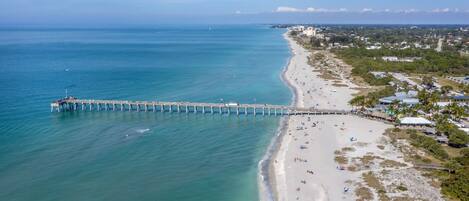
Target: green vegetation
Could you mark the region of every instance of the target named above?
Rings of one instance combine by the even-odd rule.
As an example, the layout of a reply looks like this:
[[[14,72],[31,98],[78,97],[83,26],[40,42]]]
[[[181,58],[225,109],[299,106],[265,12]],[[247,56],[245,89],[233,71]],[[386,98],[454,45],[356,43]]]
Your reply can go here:
[[[458,74],[462,75],[469,72],[469,58],[460,56],[460,55],[454,52],[437,52],[433,50],[410,49],[400,50],[383,49],[375,50],[368,50],[364,48],[348,48],[337,51],[338,55],[348,62],[351,62],[353,66],[357,68],[357,71],[369,70],[384,71],[388,71],[393,72],[393,71],[413,73],[420,73],[425,74],[431,72],[435,73]],[[380,58],[384,56],[411,57],[420,57],[423,59],[412,62],[386,62]]]
[[[444,179],[441,186],[443,193],[452,197],[457,198],[461,200],[469,200],[469,148],[464,148],[460,150],[460,156],[455,158],[447,163],[445,166],[450,169],[451,174]]]
[[[466,109],[464,107],[460,106],[456,103],[453,102],[453,103],[447,106],[446,108],[446,112],[450,114],[454,119],[458,119],[458,120],[468,116],[467,112],[466,114]]]
[[[444,163],[444,167],[447,168],[447,171],[439,171],[435,170],[434,173],[442,182],[441,186],[442,190],[442,193],[453,198],[456,198],[460,200],[469,200],[469,148],[464,148],[460,149],[460,154],[456,157],[449,157],[447,152],[443,148],[443,147],[434,140],[432,138],[419,134],[414,130],[408,130],[407,133],[411,133],[409,139],[412,145],[418,147],[425,149],[429,153],[436,158],[440,160]],[[450,140],[451,142],[451,138],[457,138],[458,143],[463,143],[461,138],[467,138],[467,136],[464,132],[460,133],[458,129],[451,128],[449,129],[458,132],[450,134]],[[451,137],[452,136],[458,136],[456,137]]]
[[[433,139],[433,138],[417,134],[414,129],[410,134],[410,140],[411,144],[417,147],[420,147],[424,149],[430,153],[436,158],[443,160],[448,159],[449,157],[448,153],[444,150],[440,144]]]
[[[369,73],[358,74],[354,74],[360,76],[364,79],[364,81],[371,85],[376,86],[381,86],[386,85],[391,81],[393,80],[391,76],[387,76],[383,78],[377,78],[372,74],[368,72]],[[352,71],[353,73],[353,70]]]
[[[399,49],[390,49],[368,50],[364,48],[349,48],[347,49],[339,49],[334,52],[347,63],[353,67],[352,73],[363,78],[372,85],[382,85],[384,81],[375,81],[376,78],[371,79],[369,72],[374,71],[395,72],[418,73],[425,74],[432,73],[448,75],[452,74],[457,75],[469,74],[469,57],[464,57],[455,52],[437,52],[433,50],[411,49],[397,50]],[[386,62],[380,58],[384,56],[409,57],[421,57],[422,59],[411,62]]]
[[[455,147],[463,147],[467,144],[469,143],[469,137],[464,131],[457,129],[452,129],[450,134],[449,137],[449,144]]]
[[[466,167],[456,170],[455,173],[450,175],[449,178],[444,180],[441,185],[443,193],[452,197],[457,198],[463,201],[465,201],[469,200],[469,167],[466,166]]]
[[[353,99],[349,101],[350,104],[354,106],[358,106],[362,107],[362,110],[365,107],[371,107],[378,103],[378,102],[380,98],[393,95],[395,93],[395,89],[393,87],[387,86],[381,90],[375,92],[371,92],[366,95],[358,96],[354,97]]]
[[[444,147],[431,138],[424,135],[416,130],[408,129],[404,132],[401,129],[395,128],[386,132],[394,143],[398,139],[406,139],[415,147],[420,148],[424,150],[432,156],[428,158],[421,156],[416,151],[404,152],[414,163],[420,163],[420,162],[436,164],[443,164],[443,167],[447,170],[433,170],[428,174],[426,175],[438,178],[441,182],[442,193],[452,199],[448,200],[469,200],[469,148],[463,148],[459,149],[459,154],[453,155],[452,157],[448,155],[447,148],[449,147]]]
[[[420,90],[422,91],[419,91],[417,96],[420,102],[420,104],[418,108],[415,109],[421,109],[426,112],[430,112],[438,110],[439,108],[436,107],[435,103],[439,101],[440,97],[440,94],[437,92],[429,92],[425,90]]]
[[[453,90],[453,87],[452,86],[444,85],[446,86],[442,86],[441,89],[442,94],[446,96],[446,94],[447,96],[449,92]]]

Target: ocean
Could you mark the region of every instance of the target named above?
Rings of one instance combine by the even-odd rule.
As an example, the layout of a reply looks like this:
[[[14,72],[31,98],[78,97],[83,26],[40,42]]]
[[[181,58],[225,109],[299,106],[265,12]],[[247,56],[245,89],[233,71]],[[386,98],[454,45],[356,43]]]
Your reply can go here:
[[[248,116],[199,114],[107,111],[51,113],[49,105],[54,100],[65,96],[65,91],[70,95],[80,98],[208,102],[227,102],[283,104],[288,105],[291,99],[291,93],[281,80],[280,75],[290,56],[287,42],[282,37],[283,30],[261,25],[219,25],[215,26],[197,25],[169,25],[143,28],[121,29],[55,29],[51,28],[29,29],[0,29],[0,200],[88,200],[117,200],[238,201],[258,200],[257,167],[279,125],[279,117]]]

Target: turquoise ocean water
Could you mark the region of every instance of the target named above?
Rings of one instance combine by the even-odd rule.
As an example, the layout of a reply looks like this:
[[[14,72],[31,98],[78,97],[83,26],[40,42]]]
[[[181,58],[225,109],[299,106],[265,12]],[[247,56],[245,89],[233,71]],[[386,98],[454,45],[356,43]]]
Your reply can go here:
[[[254,103],[288,104],[291,97],[289,90],[281,81],[280,74],[290,55],[287,43],[282,37],[283,30],[270,29],[266,26],[212,26],[210,31],[208,26],[163,26],[141,29],[0,29],[0,200],[186,200],[202,201],[209,200],[237,200],[246,201],[258,199],[257,178],[257,164],[277,130],[279,118],[272,117],[178,114],[143,112],[91,112],[51,113],[49,105],[52,100],[62,97],[66,87],[70,95],[82,98],[210,102],[231,101]]]

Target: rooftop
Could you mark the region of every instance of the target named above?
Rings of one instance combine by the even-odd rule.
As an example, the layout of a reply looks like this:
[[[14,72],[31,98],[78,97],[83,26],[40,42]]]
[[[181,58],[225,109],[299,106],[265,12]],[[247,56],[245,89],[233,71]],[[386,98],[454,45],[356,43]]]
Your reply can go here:
[[[400,124],[411,125],[430,125],[433,123],[425,118],[419,117],[404,117],[399,119],[400,120]]]

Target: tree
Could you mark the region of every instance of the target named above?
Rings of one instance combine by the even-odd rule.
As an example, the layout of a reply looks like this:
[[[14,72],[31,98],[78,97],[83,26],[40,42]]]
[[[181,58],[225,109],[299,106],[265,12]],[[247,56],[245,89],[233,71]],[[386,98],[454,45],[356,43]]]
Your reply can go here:
[[[362,110],[365,105],[365,96],[357,96],[355,97],[351,100],[349,102],[351,105],[356,106],[360,106]]]
[[[453,87],[448,85],[443,86],[441,87],[441,91],[443,95],[447,96],[449,92],[453,90]]]
[[[459,147],[463,147],[467,144],[469,143],[469,137],[464,131],[454,128],[453,128],[449,136],[449,144],[452,146]]]
[[[435,107],[436,104],[435,104],[440,98],[440,97],[439,93],[435,92],[430,93],[424,89],[424,90],[419,91],[417,96],[419,100],[423,107],[422,108],[423,110],[427,112],[434,111],[438,108]]]
[[[407,81],[403,81],[402,83],[402,87],[404,90],[408,90],[409,88],[409,83]]]
[[[436,129],[439,133],[447,135],[449,135],[448,133],[453,129],[455,129],[453,124],[449,123],[447,115],[443,115],[439,114],[440,115],[435,115],[434,119],[436,123]]]
[[[426,86],[426,88],[432,88],[434,86],[433,82],[433,78],[429,76],[424,76],[422,79],[422,85]]]
[[[417,95],[418,98],[422,105],[427,105],[429,101],[428,101],[430,94],[424,89],[420,91],[419,91]]]
[[[451,104],[446,107],[448,108],[446,108],[451,115],[456,119],[460,119],[467,116],[468,115],[465,111],[465,108],[461,106],[460,106],[456,103],[451,103]]]

